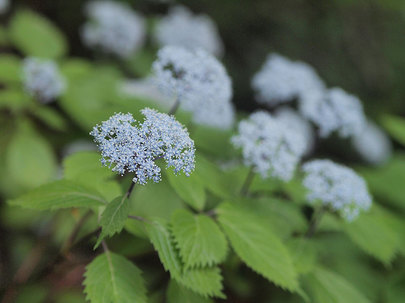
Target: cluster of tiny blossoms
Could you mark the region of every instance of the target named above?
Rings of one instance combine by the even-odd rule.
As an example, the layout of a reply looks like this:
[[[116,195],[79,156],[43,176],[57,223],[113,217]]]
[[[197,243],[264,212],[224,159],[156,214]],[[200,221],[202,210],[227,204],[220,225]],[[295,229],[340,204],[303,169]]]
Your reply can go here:
[[[125,58],[131,55],[142,46],[144,39],[145,27],[143,18],[136,13],[127,5],[112,1],[95,1],[88,4],[86,8],[86,12],[90,20],[82,27],[82,36],[86,45],[93,48],[99,47],[102,51]]]
[[[10,2],[9,4],[9,0],[0,0],[0,14],[4,13],[8,10],[9,6]]]
[[[349,137],[357,135],[362,131],[366,124],[366,119],[363,111],[363,107],[359,99],[339,88],[334,88],[323,91],[318,91],[308,92],[300,103],[300,110],[302,115],[318,126],[320,135],[322,137],[328,137],[332,132],[336,132],[342,137]]]
[[[304,139],[286,124],[275,118],[266,112],[262,111],[251,114],[249,118],[240,122],[238,129],[238,134],[232,138],[233,144],[237,147],[241,148],[246,166],[253,166],[254,171],[258,173],[264,178],[271,176],[286,181],[290,180],[293,176],[297,164],[305,151],[305,143]]]
[[[354,147],[359,154],[366,161],[371,164],[376,165],[382,164],[386,162],[391,155],[392,151],[392,145],[389,139],[383,130],[374,123],[375,122],[368,121],[366,127],[357,135],[352,138],[352,142]]]
[[[186,47],[190,49],[201,48],[214,55],[219,56],[223,53],[223,45],[216,26],[210,17],[203,15],[193,15],[191,11],[182,6],[176,6],[170,10],[168,15],[161,19],[156,26],[155,33],[155,37],[158,43],[162,46],[170,45]]]
[[[194,122],[201,124],[223,128],[228,128],[233,123],[234,117],[233,108],[231,104],[232,90],[232,86],[231,81],[222,64],[214,57],[201,49],[189,50],[181,47],[171,46],[166,46],[159,51],[157,59],[153,64],[154,81],[163,93],[179,101],[183,110],[192,113]],[[216,123],[222,116],[226,118],[224,122]]]
[[[38,99],[40,102],[47,103],[53,100],[61,95],[65,88],[65,84],[64,80],[60,74],[57,65],[52,61],[43,60],[38,58],[31,57],[24,60],[23,67],[23,83],[26,91],[32,96]]]
[[[175,173],[183,171],[185,175],[189,176],[194,169],[195,164],[194,162],[195,152],[194,143],[187,131],[182,125],[171,116],[146,108],[141,111],[145,118],[143,123],[136,121],[131,114],[124,114],[120,113],[116,114],[109,119],[94,127],[91,133],[101,152],[102,157],[101,161],[103,165],[110,167],[114,171],[122,175],[128,172],[134,173],[133,183],[146,184],[148,180],[152,180],[158,183],[161,179],[161,168],[154,162],[159,159],[163,159],[167,162],[167,167],[173,167]]]
[[[256,94],[256,98],[258,102],[271,106],[274,106],[280,103],[286,103],[298,98],[299,99],[309,91],[317,91],[324,88],[324,84],[313,68],[307,64],[302,62],[295,62],[277,54],[270,54],[262,67],[252,80],[252,87]]]
[[[309,154],[313,150],[315,142],[315,133],[313,128],[311,124],[298,113],[292,109],[288,107],[280,107],[275,113],[275,117],[283,123],[284,123],[294,132],[298,135],[302,136],[304,140],[305,144],[305,150],[304,154]]]
[[[329,207],[340,214],[344,218],[348,221],[353,221],[359,214],[361,210],[367,210],[371,207],[372,200],[369,194],[365,181],[351,169],[328,160],[314,160],[303,165],[303,170],[306,174],[303,183],[308,190],[307,200],[311,203],[322,203],[325,207]]]

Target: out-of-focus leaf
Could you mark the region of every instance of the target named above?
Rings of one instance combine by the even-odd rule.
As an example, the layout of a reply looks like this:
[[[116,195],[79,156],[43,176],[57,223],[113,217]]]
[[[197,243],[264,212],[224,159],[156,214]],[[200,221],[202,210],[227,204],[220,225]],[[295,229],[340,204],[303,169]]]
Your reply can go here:
[[[51,128],[55,130],[61,131],[65,131],[67,128],[67,121],[55,110],[49,107],[45,106],[40,106],[31,111],[31,113],[35,116],[41,121]]]
[[[167,291],[167,302],[170,303],[213,303],[212,299],[205,298],[179,284],[174,280],[170,280],[169,285]]]
[[[10,37],[15,46],[26,55],[54,59],[59,58],[66,54],[67,50],[67,43],[64,36],[58,28],[48,20],[42,16],[32,11],[27,10],[23,10],[16,13],[10,23]]]
[[[403,145],[405,145],[405,119],[397,116],[389,115],[384,115],[382,119],[382,123],[385,128],[393,138]]]
[[[26,208],[42,210],[50,209],[50,210],[62,208],[79,207],[88,207],[103,206],[107,203],[104,199],[98,192],[75,183],[72,181],[61,180],[43,185],[15,199],[9,201],[9,204]]]
[[[21,62],[19,58],[13,55],[9,55],[5,54],[0,56],[0,82],[4,84],[17,84],[21,82],[22,77]]]

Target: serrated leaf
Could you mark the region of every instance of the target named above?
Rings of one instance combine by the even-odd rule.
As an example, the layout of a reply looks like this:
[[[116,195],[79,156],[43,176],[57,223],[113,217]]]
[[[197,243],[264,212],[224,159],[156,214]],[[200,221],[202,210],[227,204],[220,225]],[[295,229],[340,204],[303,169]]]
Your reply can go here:
[[[158,254],[165,270],[170,272],[171,277],[186,287],[203,296],[212,296],[223,297],[222,291],[222,278],[218,268],[190,269],[186,270],[181,262],[180,257],[174,246],[170,232],[165,221],[157,218],[152,221],[147,221],[145,225],[149,238]]]
[[[60,58],[67,53],[67,43],[62,33],[48,20],[35,12],[27,10],[23,10],[16,13],[11,21],[10,28],[10,37],[15,46],[26,55],[52,59]]]
[[[92,207],[103,206],[107,203],[104,199],[98,192],[75,183],[71,181],[63,180],[53,182],[43,185],[27,193],[16,199],[10,200],[8,204],[15,206],[19,206],[32,209],[45,210],[49,209],[53,210],[62,208],[79,207]]]
[[[170,280],[166,295],[167,299],[167,303],[212,303],[214,302],[210,299],[206,298],[186,288],[178,283],[174,280]]]
[[[392,229],[388,221],[390,219],[386,217],[374,206],[369,212],[361,214],[354,222],[348,223],[344,223],[344,229],[346,233],[361,249],[375,257],[385,264],[389,264],[395,255],[399,248],[399,239],[396,232],[393,228]]]
[[[140,270],[131,262],[121,256],[108,251],[105,252],[105,253],[97,257],[86,267],[85,278],[83,283],[85,287],[84,291],[86,295],[87,300],[94,303],[147,303],[146,288]]]
[[[269,225],[264,222],[261,217],[250,214],[248,210],[236,205],[228,203],[224,203],[217,209],[218,219],[227,236],[231,243],[231,245],[239,257],[251,268],[269,280],[282,287],[291,291],[298,291],[299,287],[297,277],[291,257],[286,248],[281,241],[271,230]]]
[[[100,223],[102,230],[101,234],[99,236],[95,247],[98,247],[101,242],[106,236],[110,237],[116,233],[120,232],[123,228],[128,217],[130,210],[130,203],[126,195],[116,198],[106,206],[101,216]]]
[[[220,298],[226,298],[222,292],[222,278],[219,267],[213,267],[209,268],[193,269],[185,270],[181,278],[176,280],[181,283],[181,284],[195,292],[205,297],[210,296],[214,296]]]
[[[215,222],[214,220],[204,215],[194,215],[186,210],[177,210],[172,216],[171,222],[172,230],[176,244],[179,249],[181,258],[187,268],[199,266],[209,266],[220,263],[225,259],[227,251],[227,244],[226,239],[222,232]]]
[[[205,204],[206,196],[204,187],[198,178],[193,174],[188,177],[182,174],[175,175],[172,171],[168,171],[167,176],[170,184],[176,192],[183,200],[185,202],[192,207],[197,210],[202,210]]]
[[[341,276],[333,272],[329,271],[325,269],[317,268],[314,272],[309,275],[306,279],[308,286],[312,294],[312,298],[314,303],[323,303],[327,302],[334,303],[346,303],[350,302],[361,303],[371,303],[368,299]]]

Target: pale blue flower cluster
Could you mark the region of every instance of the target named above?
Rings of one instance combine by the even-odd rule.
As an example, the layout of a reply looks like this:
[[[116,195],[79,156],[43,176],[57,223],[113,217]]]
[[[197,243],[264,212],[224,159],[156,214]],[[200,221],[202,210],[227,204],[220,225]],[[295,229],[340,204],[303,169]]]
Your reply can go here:
[[[390,140],[384,131],[372,121],[368,121],[366,127],[357,135],[352,138],[352,142],[354,147],[361,157],[366,161],[371,164],[375,165],[379,165],[384,163],[388,160],[392,153],[392,144]]]
[[[101,164],[110,167],[114,171],[122,175],[128,172],[134,173],[133,183],[146,184],[150,179],[158,183],[161,179],[161,170],[155,161],[159,159],[164,159],[168,167],[173,167],[176,174],[183,170],[185,175],[189,176],[194,169],[195,165],[194,161],[195,153],[194,143],[187,131],[182,125],[171,116],[161,113],[149,108],[146,108],[141,111],[145,118],[143,123],[136,121],[131,114],[124,114],[120,113],[116,114],[109,119],[94,127],[90,134],[93,136],[102,154]]]
[[[326,137],[335,132],[340,136],[345,138],[357,135],[363,130],[366,125],[366,119],[361,102],[357,97],[349,94],[340,88],[330,88],[332,89],[308,92],[300,103],[300,111],[302,115],[318,126],[320,135],[322,137]]]
[[[130,56],[140,48],[143,44],[145,32],[145,28],[144,19],[134,11],[126,4],[113,1],[104,0],[100,1],[94,1],[89,3],[86,8],[86,12],[90,20],[83,26],[81,34],[85,44],[89,47],[94,48],[99,48],[104,52],[119,56],[125,58]]]
[[[158,87],[167,95],[178,100],[182,109],[191,113],[194,122],[206,125],[225,129],[231,127],[234,121],[234,110],[231,102],[232,92],[232,86],[231,81],[222,64],[214,57],[201,49],[190,50],[180,47],[170,46],[166,46],[159,51],[157,60],[153,64],[153,68],[154,80]]]
[[[324,88],[324,84],[314,69],[306,63],[297,61],[295,62],[278,54],[270,54],[262,67],[252,80],[252,87],[256,94],[256,98],[258,102],[265,104],[269,106],[274,106],[281,103],[291,102],[295,99],[299,99],[309,91],[317,91]]]
[[[179,46],[191,49],[197,48],[201,48],[214,55],[219,56],[223,53],[223,45],[219,35],[217,27],[211,18],[205,15],[193,15],[191,11],[185,7],[181,6],[176,6],[170,10],[168,15],[164,17],[157,23],[155,31],[155,37],[158,43],[162,46],[170,45]]]
[[[253,167],[254,171],[258,173],[264,178],[271,176],[288,182],[293,176],[297,164],[305,151],[306,145],[304,138],[287,124],[263,111],[250,114],[249,118],[240,122],[238,128],[238,134],[232,138],[233,145],[242,149],[245,165]]]
[[[31,57],[24,60],[23,65],[23,83],[26,91],[32,96],[39,100],[40,102],[45,103],[51,102],[62,94],[65,88],[65,82],[60,73],[58,67],[55,62],[32,57]]]
[[[348,221],[352,221],[357,218],[361,211],[366,211],[371,207],[372,201],[366,185],[365,181],[350,168],[337,164],[329,160],[313,160],[303,165],[303,170],[306,175],[302,183],[308,190],[307,200],[313,204],[320,203],[326,207],[330,207],[333,210],[338,212],[342,217]]]
[[[6,12],[8,10],[10,2],[9,4],[9,0],[0,0],[0,14],[2,14]]]

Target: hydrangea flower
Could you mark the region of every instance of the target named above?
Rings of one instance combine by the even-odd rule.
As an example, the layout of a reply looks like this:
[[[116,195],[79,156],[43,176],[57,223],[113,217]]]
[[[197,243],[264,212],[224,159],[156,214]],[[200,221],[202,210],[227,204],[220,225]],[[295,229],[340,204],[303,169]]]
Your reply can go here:
[[[134,11],[126,4],[113,1],[102,0],[90,2],[86,7],[86,13],[90,20],[83,26],[81,34],[85,44],[89,47],[94,48],[99,48],[103,51],[124,58],[128,57],[138,50],[143,44],[145,32],[145,27],[143,18]]]
[[[306,174],[302,184],[308,189],[307,199],[311,204],[319,203],[336,211],[347,221],[353,221],[359,214],[362,210],[366,211],[370,208],[372,201],[366,185],[365,181],[350,168],[337,164],[329,160],[314,160],[303,165],[303,170]]]
[[[0,0],[0,14],[1,14],[5,13],[8,9],[10,4],[9,1],[10,0]]]
[[[168,15],[160,20],[156,26],[155,33],[155,38],[161,46],[171,45],[184,47],[192,49],[197,48],[201,48],[214,55],[219,56],[223,53],[223,45],[216,26],[212,19],[208,16],[204,15],[193,15],[190,10],[182,6],[176,6],[170,10]]]
[[[241,121],[238,128],[238,134],[232,138],[232,143],[237,147],[242,149],[245,165],[253,167],[254,171],[260,174],[264,179],[270,175],[286,182],[292,178],[297,164],[305,151],[305,142],[303,137],[298,134],[288,125],[275,118],[266,112],[260,111],[250,115],[248,119]]]
[[[26,91],[32,96],[36,98],[41,102],[46,103],[50,102],[61,95],[65,88],[65,82],[59,72],[59,70],[55,62],[48,60],[44,60],[32,57],[24,60],[23,65],[23,83]]]
[[[192,113],[194,122],[212,126],[218,126],[222,128],[226,128],[232,124],[234,119],[233,108],[231,104],[232,90],[232,86],[231,81],[223,66],[217,59],[201,49],[189,50],[181,47],[167,46],[159,50],[157,59],[153,64],[154,80],[163,93],[178,100],[182,109]],[[221,115],[223,115],[224,121],[219,121]]]
[[[294,110],[290,108],[286,107],[280,107],[275,113],[275,117],[283,123],[284,123],[290,127],[292,131],[293,131],[298,135],[302,136],[304,140],[305,144],[305,150],[304,154],[309,154],[313,150],[315,142],[315,134],[312,125]]]
[[[141,111],[145,118],[143,123],[136,121],[131,114],[125,114],[119,113],[114,115],[106,121],[102,122],[100,125],[96,125],[90,133],[93,137],[101,152],[102,157],[101,161],[103,165],[112,168],[112,170],[122,175],[128,172],[136,173],[133,179],[133,183],[146,184],[149,179],[158,182],[161,180],[161,168],[154,162],[158,159],[164,159],[168,167],[173,167],[176,174],[183,170],[185,175],[189,176],[194,169],[195,165],[194,161],[195,155],[194,141],[190,138],[186,129],[177,121],[173,117],[166,114],[160,113],[152,109],[146,108]]]
[[[368,121],[366,126],[362,132],[352,138],[352,142],[354,147],[359,154],[363,159],[371,164],[377,165],[385,163],[391,155],[392,151],[392,146],[391,142],[385,132],[373,122]]]
[[[309,91],[315,90],[316,91],[324,88],[324,84],[313,68],[304,62],[295,62],[277,54],[270,54],[262,67],[252,80],[252,87],[255,92],[257,101],[270,106],[274,106],[281,103],[289,102],[297,98],[300,99],[303,95]]]
[[[358,134],[362,131],[366,124],[366,120],[362,105],[359,99],[355,96],[349,94],[340,88],[334,88],[323,91],[308,92],[300,103],[300,111],[304,117],[313,122],[319,129],[320,137],[328,137],[331,133],[336,132],[343,138],[350,137]]]

